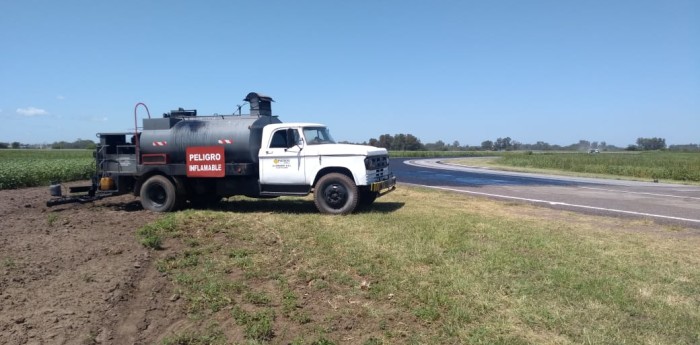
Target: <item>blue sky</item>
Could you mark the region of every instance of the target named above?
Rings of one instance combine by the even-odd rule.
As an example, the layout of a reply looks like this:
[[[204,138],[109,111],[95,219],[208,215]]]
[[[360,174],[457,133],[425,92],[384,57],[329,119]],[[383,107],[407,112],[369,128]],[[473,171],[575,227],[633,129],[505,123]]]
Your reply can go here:
[[[8,0],[0,3],[0,142],[42,143],[60,140],[93,139],[96,132],[132,130],[134,103],[145,102],[154,116],[178,107],[198,109],[199,114],[232,113],[248,91],[257,91],[274,97],[273,111],[285,122],[308,121],[327,123],[336,139],[361,142],[382,134],[413,133],[425,143],[440,140],[473,145],[507,136],[524,143],[539,141],[565,145],[584,139],[622,146],[634,143],[638,137],[664,137],[668,144],[700,143],[700,0],[626,1],[389,1],[54,1]]]

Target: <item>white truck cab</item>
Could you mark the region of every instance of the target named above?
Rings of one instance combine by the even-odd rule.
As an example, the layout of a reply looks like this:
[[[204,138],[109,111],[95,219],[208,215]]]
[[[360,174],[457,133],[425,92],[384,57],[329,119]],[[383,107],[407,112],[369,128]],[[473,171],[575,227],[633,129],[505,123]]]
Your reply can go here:
[[[323,213],[346,214],[352,212],[358,205],[369,206],[382,192],[393,190],[396,180],[389,170],[388,153],[386,149],[362,145],[340,144],[336,143],[325,126],[317,123],[280,123],[267,125],[263,128],[261,147],[259,153],[259,163],[261,194],[275,195],[302,194],[314,193],[316,207]]]

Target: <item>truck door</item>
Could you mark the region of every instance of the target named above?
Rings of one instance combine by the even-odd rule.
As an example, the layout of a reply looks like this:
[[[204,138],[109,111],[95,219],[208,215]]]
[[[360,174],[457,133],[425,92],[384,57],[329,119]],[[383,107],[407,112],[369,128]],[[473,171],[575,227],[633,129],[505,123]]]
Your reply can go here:
[[[308,192],[308,185],[306,182],[304,160],[302,154],[302,144],[299,139],[300,137],[298,130],[293,128],[280,128],[275,131],[270,138],[269,142],[263,143],[259,153],[260,179],[260,183],[263,187],[263,191],[295,192],[297,187]],[[289,188],[278,189],[274,185],[285,185]]]

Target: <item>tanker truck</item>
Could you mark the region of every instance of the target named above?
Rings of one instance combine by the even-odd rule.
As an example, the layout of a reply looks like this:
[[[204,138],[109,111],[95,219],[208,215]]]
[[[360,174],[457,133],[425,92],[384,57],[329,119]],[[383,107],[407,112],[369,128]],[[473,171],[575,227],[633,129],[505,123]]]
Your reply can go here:
[[[326,126],[316,123],[282,123],[271,111],[272,98],[251,91],[244,99],[250,106],[250,115],[242,115],[239,106],[238,114],[198,116],[196,110],[177,109],[164,114],[161,118],[144,118],[141,129],[137,126],[136,108],[134,112],[135,131],[120,133],[98,133],[99,142],[94,153],[96,172],[89,186],[71,187],[69,196],[64,196],[60,182],[53,182],[50,188],[52,198],[46,204],[50,206],[74,202],[88,202],[110,196],[132,193],[139,198],[144,209],[159,212],[167,212],[190,206],[212,204],[230,196],[241,195],[256,198],[272,198],[280,196],[303,196],[313,193],[315,206],[323,214],[349,214],[359,206],[370,206],[378,197],[395,189],[396,178],[390,171],[387,149],[368,146],[335,143]]]

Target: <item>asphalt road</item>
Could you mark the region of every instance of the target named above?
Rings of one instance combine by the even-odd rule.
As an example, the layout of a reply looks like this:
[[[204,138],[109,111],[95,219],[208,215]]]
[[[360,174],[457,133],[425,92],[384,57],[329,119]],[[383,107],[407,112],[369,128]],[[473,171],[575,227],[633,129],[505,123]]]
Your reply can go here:
[[[700,228],[700,187],[674,184],[570,177],[524,173],[507,172],[446,164],[450,159],[392,159],[392,170],[400,183],[420,185],[432,188],[493,198],[537,204],[552,208],[592,214],[651,219],[660,223],[673,224]]]

